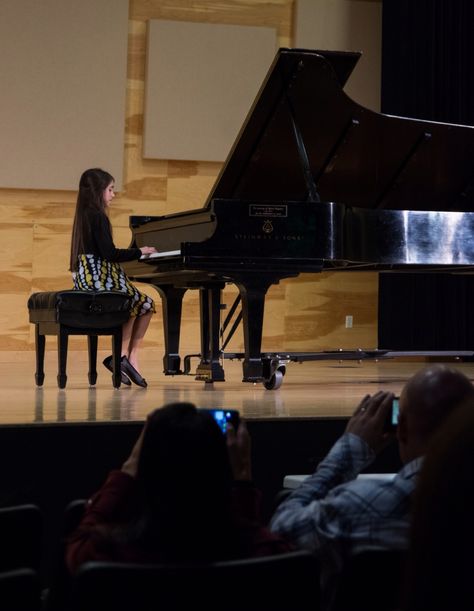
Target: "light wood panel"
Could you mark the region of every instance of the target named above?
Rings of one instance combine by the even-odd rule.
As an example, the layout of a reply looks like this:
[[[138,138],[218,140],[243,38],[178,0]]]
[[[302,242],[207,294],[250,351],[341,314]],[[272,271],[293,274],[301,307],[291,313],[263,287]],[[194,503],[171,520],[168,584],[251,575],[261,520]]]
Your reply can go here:
[[[148,19],[166,19],[199,22],[271,27],[277,29],[278,46],[291,47],[295,4],[293,0],[213,0],[130,0],[127,67],[126,118],[124,138],[124,183],[122,191],[114,201],[111,217],[117,246],[129,246],[131,236],[128,224],[130,215],[158,215],[197,208],[203,205],[221,167],[221,163],[188,161],[147,160],[142,158],[146,51],[146,24]],[[30,351],[29,358],[33,355],[33,326],[28,324],[27,299],[32,291],[67,289],[71,283],[68,271],[70,236],[76,193],[71,191],[0,189],[0,351],[6,351],[8,358],[13,358],[13,351]],[[343,347],[371,347],[376,344],[377,282],[374,273],[304,275],[297,279],[283,281],[269,290],[264,327],[264,349],[316,350]],[[183,354],[199,350],[198,297],[196,292],[189,292],[185,299],[182,332]],[[158,313],[153,321],[145,343],[161,359],[162,340],[160,304],[157,292],[147,285],[141,285],[157,301]],[[242,349],[242,335],[239,331],[229,346],[230,351]],[[71,338],[73,348],[85,350],[86,339]],[[353,329],[344,329],[345,315],[353,315]],[[231,303],[236,290],[230,286],[225,295],[226,302]],[[114,175],[122,168],[105,167]],[[108,351],[108,346],[101,341],[100,348]]]

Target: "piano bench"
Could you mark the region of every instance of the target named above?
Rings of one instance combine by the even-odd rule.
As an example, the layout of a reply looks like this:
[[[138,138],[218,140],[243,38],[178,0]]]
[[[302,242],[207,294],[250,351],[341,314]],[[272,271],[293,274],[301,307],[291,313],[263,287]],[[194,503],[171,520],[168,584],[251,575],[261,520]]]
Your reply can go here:
[[[87,335],[88,340],[89,371],[88,376],[90,386],[95,385],[97,378],[97,344],[99,335],[111,335],[114,372],[112,376],[113,387],[119,388],[121,381],[120,363],[122,336],[122,325],[128,320],[132,297],[124,293],[115,291],[90,291],[65,290],[54,292],[40,292],[32,294],[28,299],[29,321],[35,324],[36,369],[35,378],[37,386],[43,386],[44,376],[45,335],[57,335],[58,365],[57,383],[59,388],[65,388],[67,381],[66,369],[68,341],[69,335]]]

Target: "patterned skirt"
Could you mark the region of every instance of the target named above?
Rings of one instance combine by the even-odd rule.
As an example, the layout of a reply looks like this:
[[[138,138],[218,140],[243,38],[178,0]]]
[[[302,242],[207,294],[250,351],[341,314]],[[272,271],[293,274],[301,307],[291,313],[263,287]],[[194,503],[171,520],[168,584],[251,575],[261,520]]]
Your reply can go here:
[[[81,254],[78,259],[78,271],[73,275],[74,281],[74,289],[88,291],[118,291],[126,293],[132,297],[132,304],[130,312],[131,317],[141,316],[150,312],[156,312],[154,301],[145,294],[141,292],[130,282],[120,264],[116,262],[110,262],[95,255],[87,254]]]

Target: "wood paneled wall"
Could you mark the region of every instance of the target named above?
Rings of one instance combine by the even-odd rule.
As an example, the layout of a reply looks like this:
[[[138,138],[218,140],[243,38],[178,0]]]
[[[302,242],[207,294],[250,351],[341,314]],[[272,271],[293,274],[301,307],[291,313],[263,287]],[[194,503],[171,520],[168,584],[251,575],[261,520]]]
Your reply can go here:
[[[129,215],[155,215],[202,207],[220,168],[219,163],[161,161],[142,159],[142,139],[146,42],[146,20],[151,19],[168,19],[276,27],[280,46],[292,46],[294,0],[201,0],[130,0],[126,123],[124,127],[125,166],[123,190],[115,200],[111,214],[116,244],[125,248],[130,242]],[[72,287],[68,267],[71,229],[76,193],[61,191],[32,191],[0,189],[0,351],[30,350],[34,348],[33,326],[28,323],[27,300],[31,292],[65,289]],[[268,295],[264,328],[263,349],[312,350],[376,346],[377,296],[377,279],[375,274],[366,272],[348,273],[307,274],[271,287]],[[182,353],[199,350],[198,303],[197,293],[193,291],[186,295],[182,337]],[[146,284],[141,286],[157,300],[158,313],[146,338],[146,346],[162,348],[160,303],[157,292]],[[242,349],[242,336],[238,333],[229,346],[230,350]],[[71,338],[72,347],[87,347],[84,338]],[[224,294],[229,304],[237,292],[232,286]],[[345,318],[348,314],[353,317],[353,328],[345,329]],[[47,347],[54,348],[54,343],[47,342]],[[105,168],[113,174],[115,168]]]

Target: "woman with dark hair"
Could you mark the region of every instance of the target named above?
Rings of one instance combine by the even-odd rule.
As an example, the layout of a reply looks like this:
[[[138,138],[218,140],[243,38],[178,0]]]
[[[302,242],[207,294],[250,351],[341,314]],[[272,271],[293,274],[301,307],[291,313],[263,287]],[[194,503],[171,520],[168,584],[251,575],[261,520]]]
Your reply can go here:
[[[123,325],[122,355],[121,366],[123,383],[130,385],[130,379],[139,386],[146,387],[147,383],[138,371],[138,351],[149,324],[152,315],[156,310],[152,299],[137,289],[128,279],[119,262],[137,260],[142,256],[156,252],[154,247],[145,246],[140,248],[118,249],[114,245],[108,211],[114,196],[114,178],[107,172],[98,168],[93,168],[84,172],[80,179],[71,243],[70,266],[74,279],[74,286],[76,290],[120,291],[132,296],[132,304],[129,321]],[[112,372],[112,357],[108,356],[104,361],[104,366]]]
[[[406,585],[404,611],[471,611],[474,607],[474,593],[472,581],[472,552],[474,544],[474,403],[472,399],[453,413],[434,439],[426,455],[415,491],[411,538]]]
[[[251,482],[250,461],[250,441],[245,424],[241,422],[236,432],[231,425],[225,436],[209,413],[188,403],[176,403],[156,410],[149,416],[145,426],[129,457],[119,471],[112,471],[105,483],[89,502],[81,524],[69,540],[66,556],[67,566],[72,573],[84,562],[94,560],[109,560],[129,562],[205,562],[283,553],[295,549],[287,542],[262,526],[259,516],[260,494]]]

